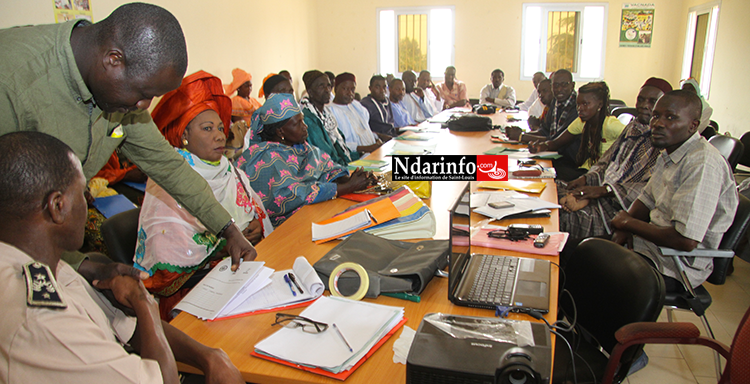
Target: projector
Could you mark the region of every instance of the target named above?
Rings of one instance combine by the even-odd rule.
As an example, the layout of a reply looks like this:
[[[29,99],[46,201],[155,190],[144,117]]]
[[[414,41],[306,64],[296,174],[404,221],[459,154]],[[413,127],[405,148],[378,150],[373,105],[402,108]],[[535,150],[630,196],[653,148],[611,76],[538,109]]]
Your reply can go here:
[[[406,380],[407,384],[541,384],[550,382],[552,351],[549,331],[545,324],[493,318],[461,316],[433,313],[425,316],[415,336],[408,355]]]

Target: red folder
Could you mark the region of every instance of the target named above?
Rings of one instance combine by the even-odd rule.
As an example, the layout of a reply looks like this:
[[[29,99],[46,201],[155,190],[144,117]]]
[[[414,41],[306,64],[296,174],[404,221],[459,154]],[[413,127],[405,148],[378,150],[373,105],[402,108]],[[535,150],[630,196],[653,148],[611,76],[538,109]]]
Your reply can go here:
[[[290,309],[303,307],[311,305],[315,301],[321,296],[307,301],[292,304],[287,306],[283,306],[264,309],[228,316],[207,320],[207,322],[211,322],[221,320],[238,318],[252,315],[256,315],[265,313],[285,310]]]

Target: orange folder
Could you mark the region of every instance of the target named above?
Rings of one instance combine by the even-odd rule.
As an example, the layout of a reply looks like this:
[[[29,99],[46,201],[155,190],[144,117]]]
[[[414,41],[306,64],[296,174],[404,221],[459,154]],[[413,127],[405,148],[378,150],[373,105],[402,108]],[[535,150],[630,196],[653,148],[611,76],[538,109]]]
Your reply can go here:
[[[319,368],[298,365],[287,361],[256,353],[255,351],[251,352],[250,355],[295,368],[343,381],[347,378],[358,368],[396,332],[400,328],[406,323],[407,319],[404,317],[401,321],[373,346],[364,357],[357,362],[351,369],[337,373],[338,374]]]
[[[356,229],[334,237],[315,241],[316,244],[321,244],[339,237],[345,236],[355,232],[358,230],[368,228],[396,218],[400,217],[400,212],[390,199],[382,199],[369,204],[364,205],[355,209],[350,210],[323,221],[315,224],[323,225],[333,223],[348,218],[361,212],[367,209],[374,219],[372,223],[364,227]]]

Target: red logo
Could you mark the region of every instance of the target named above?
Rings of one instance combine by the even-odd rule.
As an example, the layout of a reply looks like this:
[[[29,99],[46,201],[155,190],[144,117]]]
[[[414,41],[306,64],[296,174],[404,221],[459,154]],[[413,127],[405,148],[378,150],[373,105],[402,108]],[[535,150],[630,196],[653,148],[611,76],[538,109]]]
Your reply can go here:
[[[508,181],[508,155],[477,155],[477,181]]]

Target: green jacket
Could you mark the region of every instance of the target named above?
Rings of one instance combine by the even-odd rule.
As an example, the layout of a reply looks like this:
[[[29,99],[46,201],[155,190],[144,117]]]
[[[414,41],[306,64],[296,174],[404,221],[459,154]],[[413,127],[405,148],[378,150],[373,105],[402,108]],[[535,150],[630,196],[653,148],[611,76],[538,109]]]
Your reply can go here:
[[[307,142],[312,145],[319,148],[323,152],[329,154],[334,162],[344,166],[347,166],[350,161],[355,160],[359,158],[359,154],[355,152],[351,154],[352,158],[349,157],[344,149],[337,143],[334,144],[326,131],[322,121],[314,112],[307,108],[302,108],[305,123],[308,127],[308,133]]]
[[[90,179],[102,168],[117,147],[145,173],[164,189],[212,232],[218,233],[232,218],[217,201],[205,180],[195,172],[161,135],[147,111],[137,111],[124,114],[103,112],[95,104],[92,95],[78,70],[70,43],[71,32],[81,20],[67,23],[13,28],[0,30],[0,50],[4,58],[0,61],[0,135],[23,130],[44,132],[58,138],[70,146],[81,161],[86,178]],[[77,267],[83,259],[80,255],[77,259],[65,260]]]

